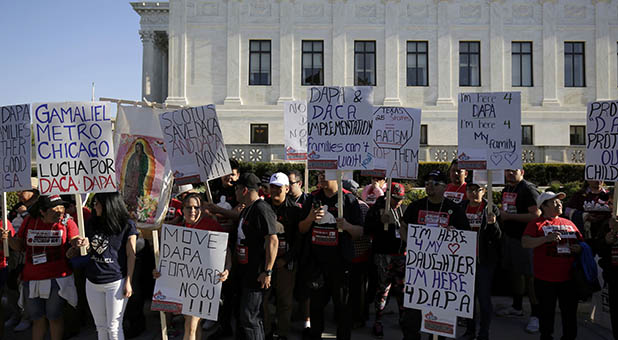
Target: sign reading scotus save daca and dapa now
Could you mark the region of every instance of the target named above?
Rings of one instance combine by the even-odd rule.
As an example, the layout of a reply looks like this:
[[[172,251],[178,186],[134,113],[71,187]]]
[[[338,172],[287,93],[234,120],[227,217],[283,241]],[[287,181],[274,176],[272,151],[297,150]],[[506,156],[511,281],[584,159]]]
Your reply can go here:
[[[92,192],[113,192],[117,190],[115,172],[111,114],[108,103],[96,102],[65,102],[63,103],[36,103],[32,105],[32,112],[35,124],[36,155],[38,167],[39,189],[42,195],[87,193]]]

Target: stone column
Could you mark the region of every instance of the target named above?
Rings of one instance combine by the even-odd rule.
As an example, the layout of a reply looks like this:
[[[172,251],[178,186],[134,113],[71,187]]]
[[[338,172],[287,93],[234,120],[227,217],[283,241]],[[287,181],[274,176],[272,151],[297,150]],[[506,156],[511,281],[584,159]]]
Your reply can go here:
[[[454,104],[452,96],[453,83],[452,70],[452,64],[453,60],[452,51],[452,46],[449,17],[448,12],[449,5],[448,1],[438,0],[437,7],[437,20],[438,24],[437,33],[437,57],[438,63],[437,67],[438,81],[438,97],[435,105],[449,106],[453,106]]]
[[[505,57],[504,52],[503,19],[503,14],[504,10],[503,5],[499,2],[502,0],[491,0],[490,5],[490,28],[490,43],[489,47],[490,51],[489,55],[490,57],[490,90],[493,92],[497,92],[504,91],[505,87],[504,71]]]
[[[399,34],[399,16],[400,6],[399,1],[387,1],[385,4],[385,24],[384,28],[385,36],[385,92],[384,105],[393,106],[401,106],[401,102],[399,96],[400,84],[399,69],[400,71]]]
[[[294,43],[292,5],[290,2],[284,1],[279,2],[280,12],[279,18],[280,22],[280,55],[279,62],[280,74],[279,72],[280,80],[279,88],[280,94],[277,104],[281,105],[286,101],[290,101],[294,99],[293,89],[295,88],[295,82],[300,80],[299,77],[295,77],[295,73],[296,69],[294,60],[295,55],[294,50]]]
[[[240,96],[241,72],[240,67],[241,63],[240,32],[239,28],[240,24],[239,5],[237,1],[228,1],[227,4],[227,93],[223,104],[231,104],[242,105],[242,101]]]
[[[142,79],[142,97],[149,101],[157,101],[156,95],[158,91],[155,79],[158,75],[156,70],[157,58],[154,41],[155,37],[155,33],[151,31],[140,30],[139,32],[143,47]]]
[[[178,0],[170,2],[169,41],[169,71],[171,74],[168,90],[169,95],[165,103],[172,105],[187,105],[188,101],[186,97],[186,5],[186,0]]]
[[[557,95],[557,86],[558,82],[557,75],[557,47],[556,28],[557,22],[556,5],[553,0],[539,0],[542,5],[543,21],[543,95],[542,106],[559,106],[560,104]]]
[[[166,32],[156,32],[155,41],[155,46],[159,60],[157,68],[159,75],[157,80],[159,85],[159,91],[158,102],[163,102],[167,99],[168,89],[168,38]]]
[[[609,0],[593,0],[593,4],[595,4],[595,43],[596,49],[595,58],[596,80],[596,100],[610,100],[610,83],[616,84],[611,81],[610,72],[609,55],[610,57],[609,24],[609,19],[607,15],[609,11],[608,4]]]
[[[346,11],[345,10],[346,2],[342,2],[332,1],[332,62],[332,84],[329,85],[337,86],[354,85],[354,80],[349,84],[346,83],[346,45],[346,37],[344,24],[345,24]],[[326,86],[329,83],[325,83]]]

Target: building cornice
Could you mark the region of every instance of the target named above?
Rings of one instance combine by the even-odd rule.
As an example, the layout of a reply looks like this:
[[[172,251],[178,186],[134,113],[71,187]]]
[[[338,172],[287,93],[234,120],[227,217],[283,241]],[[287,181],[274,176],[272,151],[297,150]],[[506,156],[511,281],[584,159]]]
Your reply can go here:
[[[133,8],[140,16],[146,14],[156,14],[154,13],[169,14],[169,2],[132,2],[130,3]]]
[[[131,5],[135,11],[140,15],[140,29],[143,31],[167,31],[169,26],[169,2],[132,2]]]

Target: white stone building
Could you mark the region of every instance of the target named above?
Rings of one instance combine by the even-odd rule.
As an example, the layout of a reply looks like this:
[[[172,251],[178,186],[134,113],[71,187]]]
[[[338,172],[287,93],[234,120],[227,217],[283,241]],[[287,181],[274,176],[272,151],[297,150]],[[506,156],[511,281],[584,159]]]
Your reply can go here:
[[[309,85],[374,85],[374,104],[421,107],[423,130],[421,160],[449,160],[456,148],[456,105],[458,92],[521,91],[524,158],[526,162],[583,162],[583,149],[586,102],[618,98],[618,1],[614,0],[172,0],[168,2],[136,2],[131,5],[141,17],[141,34],[143,45],[143,96],[151,101],[193,106],[216,103],[228,149],[234,156],[248,160],[268,160],[282,157],[283,130],[282,101],[305,99]]]

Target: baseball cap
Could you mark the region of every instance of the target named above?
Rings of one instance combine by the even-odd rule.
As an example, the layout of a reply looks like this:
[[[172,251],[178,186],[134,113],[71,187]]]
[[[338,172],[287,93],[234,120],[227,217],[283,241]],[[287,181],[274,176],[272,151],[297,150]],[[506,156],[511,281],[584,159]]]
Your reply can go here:
[[[359,187],[359,184],[355,181],[352,179],[346,179],[342,181],[342,184],[343,188],[349,191],[354,192],[358,191]]]
[[[270,176],[269,184],[278,186],[280,187],[285,185],[289,186],[289,180],[288,176],[281,172],[277,172]]]
[[[403,185],[399,183],[395,182],[394,181],[391,185],[391,198],[398,200],[401,200],[405,198],[405,189]]]
[[[238,180],[233,183],[236,185],[242,185],[249,189],[256,190],[258,190],[261,183],[260,179],[253,173],[249,172],[245,172],[240,175]]]
[[[178,192],[176,196],[178,197],[186,193],[195,192],[196,192],[194,189],[192,184],[186,184],[178,186]]]
[[[433,170],[427,174],[424,179],[426,181],[430,179],[432,179],[439,182],[447,183],[447,178],[445,174],[442,171],[438,170]]]
[[[62,198],[58,195],[52,195],[50,196],[41,196],[39,199],[40,208],[43,210],[47,210],[47,209],[62,205],[64,205],[66,202],[62,200]]]
[[[566,194],[562,192],[556,193],[550,191],[546,191],[546,192],[541,193],[538,197],[536,201],[537,207],[541,208],[540,207],[545,201],[553,199],[557,197],[558,198],[562,200],[566,197]]]

